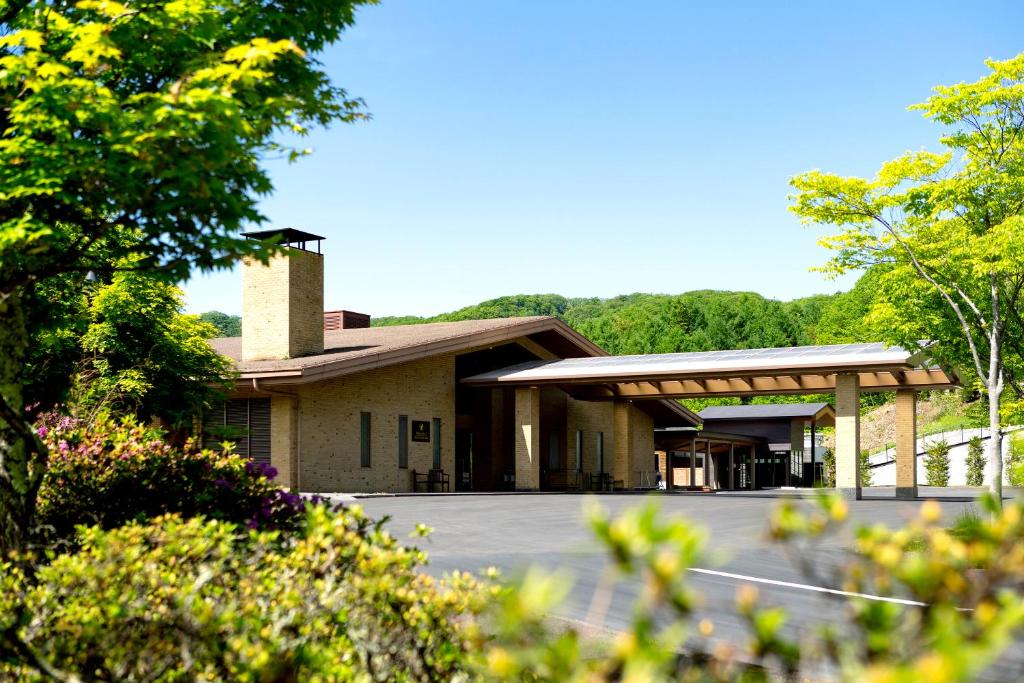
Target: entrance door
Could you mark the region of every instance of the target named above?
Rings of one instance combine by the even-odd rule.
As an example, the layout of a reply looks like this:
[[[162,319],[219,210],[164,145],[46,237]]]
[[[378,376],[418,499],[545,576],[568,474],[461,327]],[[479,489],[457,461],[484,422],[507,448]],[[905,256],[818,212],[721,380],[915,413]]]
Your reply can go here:
[[[473,433],[471,429],[456,429],[455,438],[455,491],[472,491],[473,481],[472,477],[473,467]]]

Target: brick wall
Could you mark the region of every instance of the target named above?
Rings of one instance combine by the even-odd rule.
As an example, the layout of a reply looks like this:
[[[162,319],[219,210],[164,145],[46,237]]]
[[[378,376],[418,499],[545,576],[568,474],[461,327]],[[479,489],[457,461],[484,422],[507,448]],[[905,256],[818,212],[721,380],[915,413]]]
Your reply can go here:
[[[412,470],[423,473],[432,467],[432,443],[437,436],[431,426],[431,443],[409,441],[409,468],[398,468],[398,416],[406,414],[411,421],[441,419],[442,468],[454,478],[455,390],[454,354],[446,354],[423,360],[339,378],[302,387],[299,392],[301,403],[299,486],[305,492],[399,492],[412,490]],[[371,413],[371,467],[362,467],[360,463],[360,412]]]
[[[243,330],[242,351],[244,360],[280,359],[314,354],[323,352],[323,255],[297,249],[289,248],[276,255],[265,265],[248,258],[243,263]]]

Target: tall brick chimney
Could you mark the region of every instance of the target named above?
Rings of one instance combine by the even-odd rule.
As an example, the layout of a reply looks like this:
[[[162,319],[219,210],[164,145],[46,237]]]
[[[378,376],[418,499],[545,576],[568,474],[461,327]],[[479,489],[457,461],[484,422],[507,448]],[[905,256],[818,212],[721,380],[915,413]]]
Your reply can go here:
[[[324,267],[319,245],[323,237],[290,228],[286,229],[245,233],[246,237],[261,240],[271,240],[286,247],[265,265],[254,259],[245,259],[243,263],[242,343],[242,360],[283,359],[322,353],[324,349],[323,306]],[[308,249],[315,241],[316,251]]]

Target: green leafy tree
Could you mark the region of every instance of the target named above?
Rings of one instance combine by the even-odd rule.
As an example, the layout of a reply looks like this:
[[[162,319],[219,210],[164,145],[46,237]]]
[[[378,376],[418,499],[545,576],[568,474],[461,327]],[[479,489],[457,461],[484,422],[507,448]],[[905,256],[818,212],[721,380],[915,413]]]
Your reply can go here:
[[[241,317],[236,315],[231,315],[223,313],[219,311],[209,311],[200,314],[199,318],[204,322],[208,323],[214,326],[218,332],[218,336],[229,337],[237,337],[241,336]]]
[[[262,223],[256,200],[273,188],[262,161],[274,155],[294,159],[304,151],[282,145],[283,133],[304,134],[309,126],[362,117],[361,105],[331,84],[314,56],[351,24],[360,0],[296,0],[287,4],[204,0],[184,2],[124,2],[85,0],[73,4],[34,0],[0,0],[0,399],[0,552],[23,544],[48,454],[25,413],[26,381],[23,371],[30,336],[25,306],[36,285],[57,274],[97,272],[128,258],[131,268],[156,272],[172,281],[182,279],[193,269],[208,270],[228,265],[258,247],[237,237],[243,225]]]
[[[872,309],[872,320],[890,341],[914,349],[922,338],[935,340],[934,356],[953,365],[971,368],[987,392],[991,430],[989,485],[999,500],[1003,476],[1000,407],[1004,390],[1009,387],[1019,396],[1024,395],[1024,365],[1020,359],[1024,329],[1020,312],[1024,278],[1024,53],[1007,61],[987,61],[991,73],[973,83],[937,87],[931,99],[912,107],[948,129],[942,140],[946,153],[912,152],[883,165],[873,180],[811,171],[791,180],[796,192],[792,209],[807,222],[839,226],[842,230],[822,241],[837,252],[826,269],[833,274],[883,264],[890,270],[881,279],[882,300]]]
[[[983,444],[982,440],[980,436],[976,436],[969,439],[966,461],[966,482],[968,486],[982,486],[984,483],[984,471],[986,463]]]
[[[213,326],[183,312],[183,293],[175,286],[143,273],[124,271],[115,273],[111,283],[96,290],[89,308],[89,324],[81,340],[84,357],[76,379],[74,400],[76,409],[92,412],[102,409],[134,414],[145,419],[158,417],[175,427],[187,426],[195,416],[212,407],[226,389],[225,383],[232,374],[231,361],[214,351],[206,341],[217,333]]]
[[[944,440],[931,444],[926,450],[925,462],[926,474],[926,483],[930,486],[948,486],[950,474],[950,460],[949,455],[951,448],[948,442]]]

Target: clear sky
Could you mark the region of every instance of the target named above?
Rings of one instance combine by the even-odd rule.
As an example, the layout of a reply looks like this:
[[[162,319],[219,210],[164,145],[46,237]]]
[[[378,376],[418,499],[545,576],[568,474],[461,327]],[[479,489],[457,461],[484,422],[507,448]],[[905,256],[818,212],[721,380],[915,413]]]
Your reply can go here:
[[[700,288],[748,290],[783,299],[846,288],[850,281],[831,282],[808,270],[828,256],[815,242],[820,231],[801,225],[787,210],[788,177],[813,168],[863,176],[905,150],[936,146],[939,129],[905,107],[926,98],[932,85],[976,79],[984,74],[984,58],[1008,58],[1024,50],[1024,4],[1021,0],[844,2],[691,2],[660,0],[630,3],[587,0],[388,0],[359,12],[358,25],[321,58],[335,82],[366,101],[373,120],[314,132],[307,143],[315,153],[295,164],[270,163],[276,192],[261,205],[270,227],[294,227],[327,236],[325,305],[378,315],[439,313],[509,293],[541,293],[606,297],[633,292],[677,293]],[[238,270],[193,278],[186,286],[189,311],[241,311]]]

